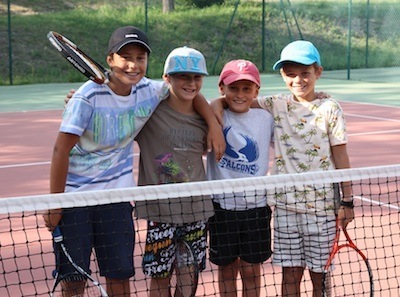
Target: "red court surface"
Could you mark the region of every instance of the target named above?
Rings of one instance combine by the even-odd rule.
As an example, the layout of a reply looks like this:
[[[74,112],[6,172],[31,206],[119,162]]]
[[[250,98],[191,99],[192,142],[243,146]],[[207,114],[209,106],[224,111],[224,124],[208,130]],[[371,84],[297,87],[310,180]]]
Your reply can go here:
[[[52,149],[59,126],[61,115],[60,109],[53,111],[37,111],[0,113],[0,131],[1,135],[0,144],[0,197],[34,195],[48,193],[49,175],[49,168]],[[340,102],[345,112],[348,124],[349,140],[348,148],[352,167],[361,167],[398,164],[400,160],[399,150],[400,142],[400,107],[394,107],[346,102]]]
[[[31,195],[47,194],[49,190],[49,169],[52,150],[59,126],[62,110],[53,111],[39,111],[0,113],[0,131],[1,135],[0,144],[0,198]],[[399,149],[400,135],[400,107],[394,107],[344,102],[340,102],[345,112],[348,124],[349,140],[348,150],[351,159],[352,167],[363,167],[398,164],[400,163]],[[207,296],[207,290],[213,292],[217,289],[216,276],[217,272],[213,266],[208,264],[213,273],[203,273],[200,277],[198,296]],[[41,246],[36,242],[31,245],[31,251],[37,255],[35,259],[25,260],[29,262],[43,260],[38,248],[43,248],[50,253],[51,249],[50,236],[43,227],[40,232],[42,237],[47,238],[48,242]],[[268,282],[280,283],[280,279],[276,268],[272,271],[271,265],[267,262],[263,267],[263,272]],[[141,290],[147,287],[145,279],[140,276],[140,281],[132,283],[141,293],[133,294],[133,296],[147,296],[147,292]],[[7,230],[7,226],[0,226],[2,245],[18,238],[18,234],[9,238],[3,235]],[[135,267],[139,267],[141,259],[140,255],[141,250],[136,248]],[[143,243],[145,226],[141,226],[137,240]],[[46,287],[44,283],[38,296],[46,296]],[[52,266],[53,258],[51,257],[45,260],[48,265]],[[9,294],[7,296],[19,296],[20,292]],[[26,284],[27,290],[33,289],[32,285]],[[365,221],[364,223],[374,225],[372,218],[371,222]],[[19,240],[26,240],[23,233]],[[15,225],[19,225],[17,218]],[[143,224],[142,220],[136,223]],[[0,280],[0,293],[2,292]],[[134,160],[137,164],[138,157]],[[207,288],[212,284],[213,288]],[[10,279],[15,276],[9,275]],[[384,247],[386,242],[382,242]],[[138,274],[140,269],[136,269]],[[393,273],[397,272],[394,268]]]

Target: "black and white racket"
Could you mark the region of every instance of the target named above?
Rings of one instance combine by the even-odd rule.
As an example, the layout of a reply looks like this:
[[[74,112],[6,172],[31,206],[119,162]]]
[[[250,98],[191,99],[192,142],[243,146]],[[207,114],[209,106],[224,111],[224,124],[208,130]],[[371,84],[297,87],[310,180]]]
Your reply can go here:
[[[82,268],[74,262],[72,258],[68,252],[63,242],[63,236],[59,227],[57,227],[53,232],[53,240],[60,253],[64,254],[66,258],[74,268],[75,270],[73,273],[62,275],[56,271],[55,276],[56,280],[50,293],[50,296],[89,296],[98,296],[107,297],[108,295],[104,288]]]
[[[354,243],[351,239],[346,229],[339,228],[338,219],[336,219],[336,234],[333,247],[324,269],[323,276],[323,297],[350,296],[374,296],[374,287],[372,270],[369,261],[365,255]],[[340,245],[340,239],[342,233],[345,238],[345,242]]]
[[[192,249],[187,242],[180,238],[176,244],[176,255],[174,263],[174,269],[170,281],[170,297],[194,297],[196,293],[198,281],[199,272],[199,268],[197,258],[194,253]]]
[[[94,60],[80,49],[71,41],[62,35],[54,31],[50,31],[47,35],[47,37],[53,46],[61,53],[63,57],[67,60],[77,69],[83,74],[91,80],[99,84],[105,84],[109,82],[108,75],[108,71],[101,65]]]

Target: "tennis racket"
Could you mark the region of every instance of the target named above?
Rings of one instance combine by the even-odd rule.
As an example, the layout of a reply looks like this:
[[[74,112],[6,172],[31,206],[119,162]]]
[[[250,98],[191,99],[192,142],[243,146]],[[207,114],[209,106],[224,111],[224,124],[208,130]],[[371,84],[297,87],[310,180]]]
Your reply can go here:
[[[178,239],[176,246],[176,252],[174,264],[174,269],[170,281],[170,297],[194,297],[196,293],[198,281],[199,271],[197,259],[192,249],[187,242],[182,239]]]
[[[57,32],[51,31],[47,34],[47,37],[51,43],[61,54],[61,55],[83,74],[91,80],[99,84],[105,84],[109,82],[108,71],[101,65],[94,60],[80,49],[71,41]]]
[[[55,276],[56,280],[50,293],[50,296],[89,296],[97,296],[108,297],[108,295],[104,288],[82,268],[75,263],[70,255],[67,250],[63,242],[63,236],[59,227],[57,227],[53,232],[53,240],[56,246],[60,252],[64,254],[66,258],[74,268],[75,272],[66,275],[62,275],[56,271]]]
[[[351,239],[346,229],[339,228],[338,219],[336,217],[336,234],[333,247],[324,269],[323,276],[323,296],[326,297],[349,296],[368,296],[372,297],[374,294],[374,289],[372,269],[368,260],[364,253],[357,247]],[[345,243],[340,244],[340,239],[342,233],[346,239]]]

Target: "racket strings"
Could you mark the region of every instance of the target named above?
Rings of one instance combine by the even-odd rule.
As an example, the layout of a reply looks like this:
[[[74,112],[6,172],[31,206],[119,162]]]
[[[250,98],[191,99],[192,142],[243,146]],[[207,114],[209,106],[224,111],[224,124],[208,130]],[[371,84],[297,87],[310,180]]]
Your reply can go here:
[[[175,258],[172,275],[171,274],[170,284],[171,296],[176,297],[188,297],[195,296],[197,286],[198,270],[197,265],[197,261],[190,247],[187,243],[181,241],[177,243],[176,250]]]
[[[51,296],[58,297],[70,296],[79,297],[86,297],[101,296],[99,289],[94,284],[90,282],[85,280],[82,275],[75,273],[68,275],[64,276],[58,283]]]

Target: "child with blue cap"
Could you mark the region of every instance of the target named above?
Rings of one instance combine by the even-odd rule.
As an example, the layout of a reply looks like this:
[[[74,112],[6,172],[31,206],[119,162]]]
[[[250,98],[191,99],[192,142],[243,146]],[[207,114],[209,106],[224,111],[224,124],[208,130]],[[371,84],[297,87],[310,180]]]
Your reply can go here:
[[[272,68],[279,71],[290,93],[258,98],[258,105],[271,112],[275,119],[275,132],[274,137],[275,157],[273,174],[286,174],[349,168],[350,164],[347,148],[348,138],[344,113],[338,102],[331,98],[319,98],[315,90],[315,86],[323,71],[320,55],[316,47],[310,41],[298,40],[288,44],[282,51],[280,58]],[[338,199],[332,184],[321,184],[321,188],[315,188],[315,185],[296,187],[275,192],[272,200],[275,205],[274,218],[274,247],[273,264],[283,267],[282,296],[300,296],[300,284],[305,268],[309,268],[313,286],[313,297],[322,296],[322,273],[330,252],[335,234],[335,199]],[[340,225],[344,228],[354,217],[352,194],[350,186],[344,183],[342,187],[343,196],[337,213]]]

